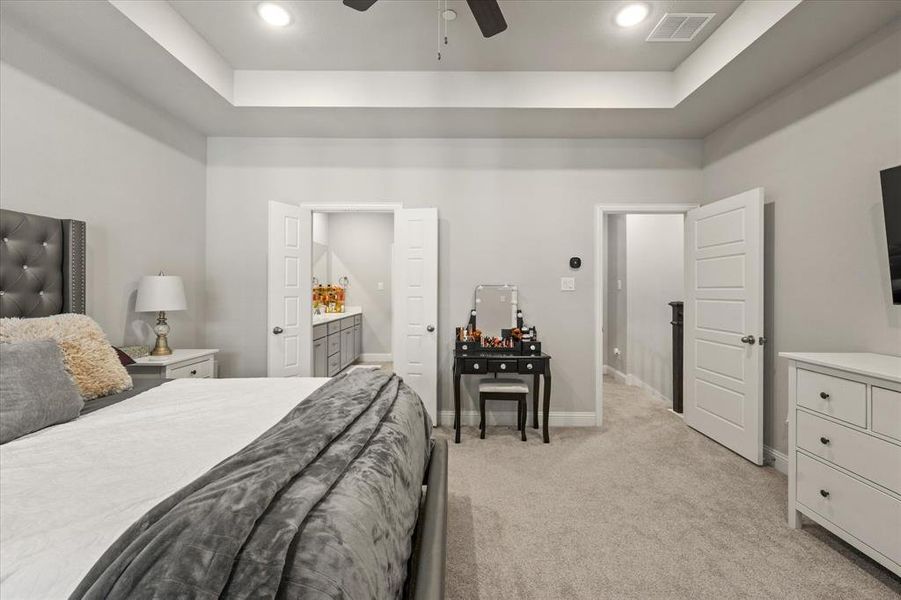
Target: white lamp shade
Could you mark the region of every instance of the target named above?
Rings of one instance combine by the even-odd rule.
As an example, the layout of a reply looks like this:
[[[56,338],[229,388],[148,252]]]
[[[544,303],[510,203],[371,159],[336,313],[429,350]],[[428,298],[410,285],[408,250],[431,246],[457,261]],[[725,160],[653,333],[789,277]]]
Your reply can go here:
[[[136,302],[135,311],[140,312],[175,311],[187,309],[183,283],[181,277],[160,275],[158,276],[143,276],[139,283]]]

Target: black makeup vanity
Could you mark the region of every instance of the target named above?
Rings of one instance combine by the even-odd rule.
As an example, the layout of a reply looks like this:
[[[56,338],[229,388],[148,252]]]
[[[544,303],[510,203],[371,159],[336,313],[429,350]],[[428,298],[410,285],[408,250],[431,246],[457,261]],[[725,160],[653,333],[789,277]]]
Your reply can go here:
[[[476,288],[476,308],[472,310],[466,331],[476,331],[481,327],[482,335],[474,339],[459,335],[455,343],[453,369],[454,385],[455,442],[459,444],[461,433],[461,408],[460,389],[462,377],[466,375],[485,377],[504,375],[523,375],[532,377],[532,413],[533,428],[539,429],[538,414],[540,379],[544,379],[543,398],[543,442],[549,443],[549,417],[551,386],[550,356],[542,352],[541,342],[536,339],[516,339],[509,337],[511,331],[523,329],[523,316],[517,305],[517,291],[515,285],[491,286],[483,285]],[[499,332],[500,343],[493,337],[485,337],[486,332]]]

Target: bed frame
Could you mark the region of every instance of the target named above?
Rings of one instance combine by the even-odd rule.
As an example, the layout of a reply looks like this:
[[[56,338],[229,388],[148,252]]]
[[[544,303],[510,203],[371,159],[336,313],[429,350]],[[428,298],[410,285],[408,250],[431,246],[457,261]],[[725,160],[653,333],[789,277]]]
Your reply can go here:
[[[59,219],[0,209],[0,317],[36,318],[64,313],[86,313],[86,224],[82,221]],[[447,502],[447,444],[445,440],[432,440],[430,459],[423,483],[425,490],[412,542],[413,546],[403,596],[406,600],[442,600],[445,594]]]

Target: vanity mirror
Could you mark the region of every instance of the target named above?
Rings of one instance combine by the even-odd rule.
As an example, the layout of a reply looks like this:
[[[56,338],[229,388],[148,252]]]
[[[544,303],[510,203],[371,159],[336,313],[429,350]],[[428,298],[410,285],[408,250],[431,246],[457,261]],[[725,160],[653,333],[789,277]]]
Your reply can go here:
[[[517,327],[517,286],[505,284],[503,285],[478,285],[475,291],[475,300],[476,322],[483,336],[492,337],[502,337],[502,330],[509,330]]]

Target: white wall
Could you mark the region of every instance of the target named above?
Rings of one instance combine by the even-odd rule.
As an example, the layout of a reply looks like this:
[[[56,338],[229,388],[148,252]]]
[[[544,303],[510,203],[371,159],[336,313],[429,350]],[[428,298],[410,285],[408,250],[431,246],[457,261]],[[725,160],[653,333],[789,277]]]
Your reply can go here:
[[[364,354],[391,354],[391,290],[392,246],[394,239],[394,213],[363,212],[329,213],[328,234],[331,271],[330,281],[336,284],[343,275],[349,277],[349,285],[346,291],[345,302],[346,306],[360,306],[363,310],[362,344]],[[378,289],[380,282],[383,289]]]
[[[605,343],[604,363],[624,375],[628,372],[626,364],[628,348],[627,331],[627,301],[628,293],[626,259],[626,214],[611,214],[606,217],[606,260],[604,345]],[[617,356],[614,352],[615,348],[621,353]]]
[[[377,140],[255,138],[210,138],[208,146],[207,238],[208,342],[222,349],[222,374],[229,376],[252,376],[266,373],[266,202],[397,202],[409,207],[435,206],[439,213],[439,405],[446,410],[452,406],[450,363],[454,327],[466,322],[476,284],[506,281],[517,284],[527,320],[536,325],[553,360],[553,411],[594,412],[594,309],[593,252],[594,205],[601,202],[697,202],[701,190],[699,142],[670,140]],[[560,276],[576,276],[576,292],[560,292]],[[572,255],[583,258],[582,270],[571,274],[567,262]],[[463,408],[474,408],[468,397]]]
[[[316,212],[312,214],[312,275],[318,280],[321,285],[325,285],[336,282],[331,277],[330,271],[329,236],[329,213]]]
[[[766,327],[765,444],[782,452],[787,449],[787,364],[775,355],[781,351],[863,351],[901,355],[901,307],[891,304],[879,171],[901,163],[901,34],[896,26],[882,32],[705,139],[704,198],[707,203],[760,185],[766,189],[765,242]]]
[[[87,222],[87,313],[98,321],[113,344],[153,343],[149,325],[155,315],[133,313],[134,294],[139,277],[160,271],[184,277],[189,310],[170,313],[172,347],[196,347],[202,339],[204,292],[205,145],[203,137],[155,112],[102,79],[46,49],[37,48],[28,59],[42,62],[37,76],[0,61],[0,202],[3,208],[56,217],[82,220]],[[116,118],[94,106],[116,105]]]
[[[672,401],[672,327],[670,323],[672,312],[669,302],[684,299],[683,257],[683,214],[628,214],[626,218],[627,325],[628,348],[627,366],[630,383],[641,385],[666,400]]]

